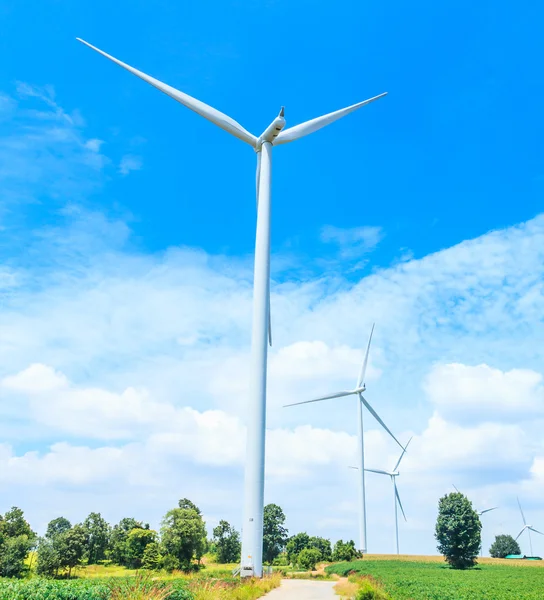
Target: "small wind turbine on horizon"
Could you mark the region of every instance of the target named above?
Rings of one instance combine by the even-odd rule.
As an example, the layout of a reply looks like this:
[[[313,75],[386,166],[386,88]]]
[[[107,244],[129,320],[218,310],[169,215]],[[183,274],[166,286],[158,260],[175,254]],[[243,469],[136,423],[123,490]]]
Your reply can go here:
[[[259,137],[253,135],[232,118],[218,110],[132,67],[81,39],[77,38],[82,43],[112,61],[183,105],[252,147],[257,156],[256,188],[257,202],[257,221],[255,247],[253,309],[250,373],[250,386],[247,421],[247,435],[245,477],[244,512],[242,527],[241,575],[262,577],[262,567],[266,413],[267,363],[268,346],[271,341],[270,312],[270,228],[271,206],[272,147],[295,141],[320,129],[386,95],[385,93],[286,129],[283,106],[275,118]],[[222,157],[216,153],[210,160],[213,174],[214,161],[221,161]],[[188,145],[191,140],[183,140]]]
[[[486,509],[480,511],[476,509],[474,509],[479,517],[486,513],[494,510],[498,508],[497,506],[494,507]],[[459,493],[461,493],[457,487],[453,484],[452,484],[455,490]],[[481,549],[481,554],[483,558],[483,552],[484,552],[483,548],[483,544],[482,542]]]
[[[531,556],[533,556],[533,552],[531,536],[531,531],[532,531],[541,535],[544,535],[543,533],[537,530],[531,525],[527,525],[527,524],[520,502],[518,497],[517,502],[519,507],[523,522],[524,526],[516,538],[516,542],[525,530],[528,532],[529,541]]]
[[[362,394],[366,391],[365,379],[370,347],[374,329],[373,323],[365,355],[358,378],[356,382],[356,387],[351,390],[342,391],[313,399],[284,405],[284,407],[289,407],[318,402],[326,400],[350,396],[358,396],[358,427],[359,463],[360,477],[359,484],[360,506],[360,549],[362,553],[367,553],[366,514],[365,469],[364,464],[364,438],[363,415],[363,404],[385,430],[401,448],[404,452],[405,449],[386,425]]]
[[[392,471],[387,471],[375,469],[370,469],[366,468],[365,471],[389,476],[393,484],[394,494],[395,529],[396,535],[396,546],[397,554],[400,554],[399,547],[398,517],[397,503],[401,510],[405,521],[407,521],[405,513],[401,502],[396,483],[396,479],[400,474],[398,471],[399,466],[406,451],[412,439],[411,437],[410,439],[404,448],[399,458]]]

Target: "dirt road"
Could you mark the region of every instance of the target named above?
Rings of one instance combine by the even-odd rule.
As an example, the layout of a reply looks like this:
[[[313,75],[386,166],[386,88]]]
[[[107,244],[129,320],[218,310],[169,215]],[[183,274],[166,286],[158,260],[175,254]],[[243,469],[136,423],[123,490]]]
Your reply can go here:
[[[266,600],[331,600],[340,598],[335,595],[333,588],[336,582],[322,581],[296,580],[282,580],[282,585],[265,596]]]

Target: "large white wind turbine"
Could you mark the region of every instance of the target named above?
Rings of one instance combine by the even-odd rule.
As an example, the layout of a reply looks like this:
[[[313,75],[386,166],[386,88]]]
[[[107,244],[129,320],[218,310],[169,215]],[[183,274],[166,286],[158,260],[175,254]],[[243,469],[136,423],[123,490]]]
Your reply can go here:
[[[271,199],[271,169],[272,147],[294,141],[318,130],[385,95],[385,93],[290,128],[285,129],[284,108],[259,137],[253,135],[232,118],[212,107],[122,62],[88,43],[78,38],[83,43],[232,135],[250,145],[257,154],[257,220],[255,250],[253,314],[251,358],[250,392],[247,422],[248,430],[245,477],[245,499],[244,508],[241,571],[242,576],[262,576],[262,543],[264,492],[264,469],[266,402],[267,353],[270,336],[270,221]]]
[[[363,363],[356,383],[356,387],[352,390],[341,391],[314,399],[285,405],[285,407],[295,406],[348,396],[354,395],[358,397],[358,424],[359,464],[358,468],[360,471],[359,486],[360,502],[360,520],[359,524],[360,532],[360,550],[365,554],[367,550],[366,519],[365,467],[364,466],[364,438],[363,415],[363,404],[374,417],[404,451],[404,448],[362,394],[366,390],[365,379],[367,365],[374,327],[373,325],[371,331]]]
[[[516,542],[522,534],[527,531],[529,539],[530,548],[531,556],[533,556],[533,552],[531,536],[531,531],[539,534],[544,535],[543,533],[535,529],[532,525],[528,525],[525,518],[519,499],[518,497],[517,500],[524,526],[516,538]]]
[[[407,520],[399,495],[396,483],[396,477],[400,475],[398,468],[412,438],[410,439],[404,448],[397,462],[392,471],[388,471],[373,469],[365,469],[366,471],[389,476],[393,484],[394,496],[395,527],[396,535],[396,545],[397,555],[399,552],[398,516],[397,503],[401,510],[405,521]]]

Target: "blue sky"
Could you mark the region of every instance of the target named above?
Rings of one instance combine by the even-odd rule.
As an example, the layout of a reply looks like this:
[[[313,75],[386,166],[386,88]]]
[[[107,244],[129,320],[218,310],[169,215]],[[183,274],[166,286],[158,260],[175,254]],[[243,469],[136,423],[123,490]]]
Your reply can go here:
[[[356,535],[356,487],[347,466],[354,457],[353,407],[347,405],[284,413],[282,403],[347,385],[355,378],[371,322],[377,322],[370,377],[377,409],[400,437],[414,436],[401,491],[410,520],[403,534],[405,551],[432,552],[435,502],[454,480],[480,504],[501,502],[505,509],[489,514],[490,533],[516,529],[515,494],[522,494],[528,510],[544,523],[538,491],[544,481],[542,343],[544,221],[540,215],[544,182],[540,10],[535,4],[398,4],[341,2],[330,5],[302,2],[228,0],[221,3],[34,2],[2,4],[0,51],[11,58],[0,65],[0,333],[1,485],[10,492],[0,510],[19,502],[40,528],[62,508],[73,521],[98,508],[112,521],[125,516],[120,507],[155,524],[180,495],[192,497],[203,506],[209,522],[226,517],[238,524],[241,487],[255,214],[254,183],[255,156],[252,150],[79,43],[76,35],[167,83],[219,108],[258,135],[285,104],[287,127],[386,91],[390,95],[312,136],[274,150],[273,221],[273,309],[275,344],[271,354],[267,498],[286,506],[292,531],[304,528],[334,538]],[[384,509],[381,482],[370,482],[371,550],[392,549],[391,511]],[[395,463],[396,451],[368,418],[369,461]],[[50,498],[37,507],[35,494]]]

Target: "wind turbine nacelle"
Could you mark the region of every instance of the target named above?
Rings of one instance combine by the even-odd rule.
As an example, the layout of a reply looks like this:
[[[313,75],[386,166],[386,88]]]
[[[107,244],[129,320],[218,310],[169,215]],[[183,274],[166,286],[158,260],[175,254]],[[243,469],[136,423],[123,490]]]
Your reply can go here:
[[[266,142],[273,143],[275,139],[284,128],[286,122],[283,115],[284,113],[284,109],[283,107],[279,114],[260,136],[258,141],[261,143]]]

